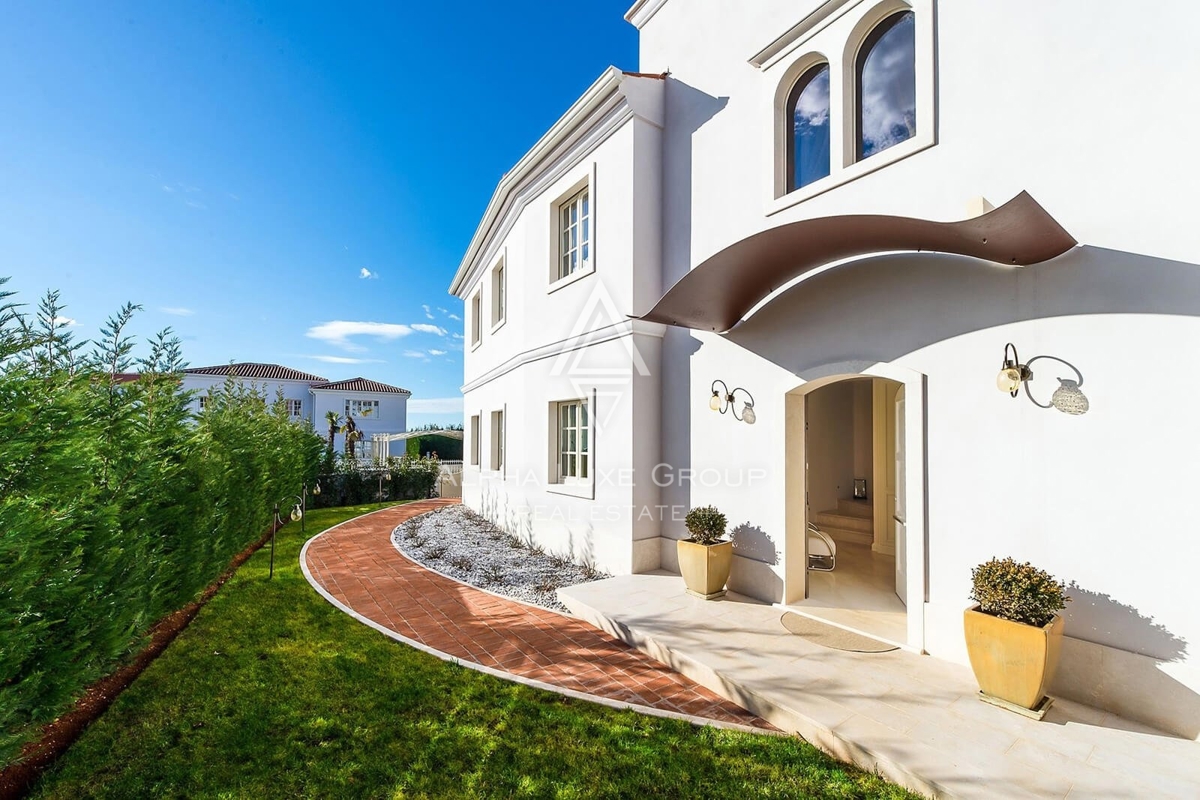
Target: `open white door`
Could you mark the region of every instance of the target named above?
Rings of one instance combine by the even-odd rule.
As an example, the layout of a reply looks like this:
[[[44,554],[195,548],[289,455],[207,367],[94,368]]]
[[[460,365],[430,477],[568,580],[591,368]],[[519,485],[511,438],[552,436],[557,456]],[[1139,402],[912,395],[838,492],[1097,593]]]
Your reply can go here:
[[[906,515],[905,504],[906,496],[905,415],[905,393],[903,385],[898,391],[894,405],[895,437],[894,445],[895,459],[895,496],[893,517],[890,523],[894,526],[895,556],[895,590],[898,597],[907,607],[907,570]]]

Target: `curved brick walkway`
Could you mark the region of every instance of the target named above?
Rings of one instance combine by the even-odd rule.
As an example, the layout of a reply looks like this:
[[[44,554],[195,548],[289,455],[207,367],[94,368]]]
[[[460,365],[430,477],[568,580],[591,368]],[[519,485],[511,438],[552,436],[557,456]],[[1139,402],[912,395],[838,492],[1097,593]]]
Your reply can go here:
[[[408,639],[456,658],[561,688],[631,704],[768,729],[771,725],[638,651],[579,620],[491,595],[435,574],[401,555],[391,543],[391,532],[405,520],[458,501],[430,500],[389,508],[352,520],[313,538],[303,555],[310,579],[355,613]]]

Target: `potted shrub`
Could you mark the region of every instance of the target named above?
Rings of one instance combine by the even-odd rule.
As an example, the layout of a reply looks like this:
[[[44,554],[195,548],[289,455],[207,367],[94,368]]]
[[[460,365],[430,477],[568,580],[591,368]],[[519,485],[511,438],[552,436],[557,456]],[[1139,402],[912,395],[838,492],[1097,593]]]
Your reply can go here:
[[[964,628],[969,658],[981,690],[981,699],[1038,719],[1042,718],[1052,702],[1045,694],[1057,666],[1062,641],[1063,619],[1057,614],[1070,599],[1065,594],[1065,584],[1031,565],[1006,558],[988,561],[973,570],[971,599],[977,604],[965,612]]]
[[[693,508],[684,519],[691,538],[678,541],[677,548],[680,570],[685,582],[688,593],[706,600],[715,599],[726,595],[725,585],[731,570],[733,550],[733,541],[723,539],[727,525],[727,518],[713,506]]]

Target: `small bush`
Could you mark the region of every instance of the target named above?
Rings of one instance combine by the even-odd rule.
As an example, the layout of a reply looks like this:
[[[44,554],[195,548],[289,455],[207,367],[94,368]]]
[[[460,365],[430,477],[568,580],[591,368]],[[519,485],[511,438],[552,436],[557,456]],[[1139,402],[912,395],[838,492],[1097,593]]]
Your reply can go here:
[[[970,598],[979,603],[982,612],[1005,619],[1040,627],[1050,622],[1056,612],[1062,610],[1070,599],[1065,593],[1066,585],[1046,572],[1036,568],[1027,562],[1019,563],[1011,558],[993,559],[978,566],[972,572],[973,587]]]
[[[691,536],[691,541],[706,545],[719,543],[727,530],[727,517],[712,506],[693,508],[686,516],[685,524]]]

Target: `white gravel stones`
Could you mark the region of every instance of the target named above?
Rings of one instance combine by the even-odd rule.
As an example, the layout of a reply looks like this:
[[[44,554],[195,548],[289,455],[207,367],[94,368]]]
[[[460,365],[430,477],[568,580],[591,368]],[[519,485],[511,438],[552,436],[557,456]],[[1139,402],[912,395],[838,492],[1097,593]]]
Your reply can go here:
[[[556,588],[612,577],[599,571],[544,552],[501,530],[466,507],[457,505],[423,515],[401,525],[393,531],[392,539],[401,552],[419,563],[469,584],[512,598],[562,612],[567,610],[557,599]]]

